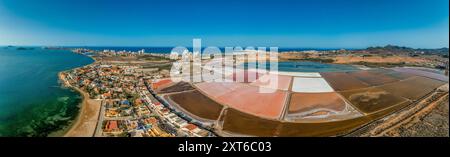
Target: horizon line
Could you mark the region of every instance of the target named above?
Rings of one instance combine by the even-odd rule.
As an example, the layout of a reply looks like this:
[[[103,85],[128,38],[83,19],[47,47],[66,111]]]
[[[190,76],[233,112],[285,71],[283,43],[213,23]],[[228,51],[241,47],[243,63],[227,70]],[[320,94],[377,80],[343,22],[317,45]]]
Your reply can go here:
[[[9,44],[5,45],[0,43],[0,47],[5,47],[10,46],[19,47],[106,47],[104,48],[110,47],[121,48],[119,47],[136,48],[171,48],[180,47],[180,46],[121,46],[101,45],[91,45],[79,46],[81,45],[76,46],[58,45],[59,46],[51,45],[13,45]],[[415,49],[441,49],[446,48],[450,48],[445,46],[442,47],[424,48],[405,46],[391,44],[388,44],[384,45],[371,46],[361,47],[352,47],[354,48],[346,47],[338,47],[334,48],[330,47],[296,47],[290,46],[280,47],[279,45],[278,48],[287,49],[365,49],[371,47],[383,47],[391,45],[392,46],[405,47]],[[202,46],[202,48],[213,47],[223,48],[228,47],[240,47],[244,48],[251,47],[257,48],[258,47],[264,47],[268,48],[272,47],[276,47],[278,46]],[[192,46],[182,46],[188,48],[192,48]]]

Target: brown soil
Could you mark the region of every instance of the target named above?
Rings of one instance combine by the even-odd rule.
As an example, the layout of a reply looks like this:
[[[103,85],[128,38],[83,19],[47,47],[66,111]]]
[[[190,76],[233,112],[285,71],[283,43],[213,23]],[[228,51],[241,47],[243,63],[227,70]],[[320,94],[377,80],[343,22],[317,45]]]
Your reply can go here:
[[[394,78],[401,80],[404,80],[409,78],[414,77],[414,75],[400,72],[393,72],[385,74],[387,75]]]
[[[415,77],[410,79],[381,86],[379,87],[389,92],[402,97],[407,98],[411,100],[417,100],[423,97],[427,94],[431,92],[439,86],[444,84],[444,82],[422,77]]]
[[[178,82],[176,83],[171,85],[167,87],[161,89],[156,92],[159,94],[170,93],[186,91],[196,89],[189,84],[190,83],[184,82]]]
[[[378,71],[364,70],[360,70],[362,71],[350,72],[348,74],[367,84],[371,86],[375,86],[382,85],[388,83],[399,81],[399,80],[384,74],[384,73]]]
[[[370,86],[363,82],[362,82],[346,73],[332,72],[328,72],[330,73],[320,73],[322,77],[324,77],[326,81],[330,84],[335,91],[342,91],[347,90],[365,88]]]
[[[313,109],[324,108],[336,111],[340,111],[344,110],[346,105],[344,101],[344,100],[341,99],[337,93],[292,93],[291,96],[288,112],[288,114],[305,112],[313,110]]]
[[[220,115],[223,106],[210,99],[199,92],[197,91],[189,91],[191,92],[186,92],[174,94],[167,96],[169,99],[177,104],[182,108],[188,112],[192,114],[201,118],[212,120],[217,120]]]
[[[392,108],[380,111],[369,115],[347,120],[327,122],[309,123],[305,123],[285,122],[273,120],[264,119],[259,117],[244,113],[234,109],[228,108],[224,113],[223,121],[224,119],[223,127],[223,131],[234,133],[241,135],[264,136],[279,136],[283,137],[308,136],[337,136],[345,134],[363,125],[368,123],[373,120],[389,114],[403,106],[408,104],[405,103]]]
[[[420,100],[420,102],[415,103],[394,114],[363,127],[347,135],[348,136],[356,137],[363,136],[382,136],[399,137],[397,136],[406,137],[415,137],[419,136],[434,137],[438,136],[441,137],[448,137],[449,122],[448,119],[448,93],[433,93],[432,95]],[[395,107],[400,108],[401,106]]]
[[[269,120],[250,115],[231,108],[227,108],[227,109],[224,113],[224,117],[223,130],[229,132],[247,135],[260,136],[274,136],[274,134],[281,122],[273,120]]]
[[[408,119],[407,123],[400,125],[400,127],[395,128],[386,132],[385,136],[389,136],[412,137],[449,137],[449,108],[448,95],[444,102],[432,104],[409,119]]]
[[[370,113],[401,103],[406,101],[406,99],[396,96],[379,88],[373,87],[375,88],[362,89],[340,92],[341,96],[342,95],[348,100],[359,110],[365,113]]]
[[[367,124],[372,121],[392,113],[405,106],[410,103],[406,102],[405,103],[401,103],[391,107],[363,116],[351,119],[336,121],[323,122],[315,123],[298,123],[284,122],[278,133],[281,136],[315,136],[313,137],[320,136],[339,136],[344,135],[362,126]]]

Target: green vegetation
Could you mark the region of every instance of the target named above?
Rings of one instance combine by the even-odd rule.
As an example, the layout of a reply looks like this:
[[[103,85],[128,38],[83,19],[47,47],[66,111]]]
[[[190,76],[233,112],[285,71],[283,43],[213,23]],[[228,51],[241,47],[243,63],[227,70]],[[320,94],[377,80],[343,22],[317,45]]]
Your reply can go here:
[[[385,67],[389,68],[392,67],[405,66],[406,64],[405,62],[395,63],[376,63],[368,62],[360,61],[362,62],[352,63],[358,65],[362,65],[373,68],[380,67]]]
[[[139,94],[132,94],[126,93],[126,97],[128,101],[132,104],[133,104],[136,99],[140,98]]]
[[[333,59],[323,58],[324,59],[320,58],[303,58],[301,59],[289,59],[287,60],[294,61],[309,61],[313,62],[328,63],[332,63],[336,60]]]
[[[149,64],[143,65],[143,68],[147,69],[154,68],[158,68],[158,71],[167,70],[169,70],[169,72],[172,67],[172,63],[162,63],[160,64]]]
[[[145,55],[144,56],[140,56],[139,58],[147,61],[171,61],[171,60],[162,56],[161,56]]]
[[[79,104],[82,100],[80,96],[73,97],[61,97],[55,100],[48,100],[42,103],[38,103],[29,107],[25,109],[14,117],[10,117],[11,121],[10,122],[0,126],[1,136],[7,136],[30,137],[45,137],[54,132],[62,129],[75,119],[79,110]]]
[[[169,70],[170,71],[172,67],[172,64],[166,64],[158,67],[159,69],[159,71],[165,70]]]

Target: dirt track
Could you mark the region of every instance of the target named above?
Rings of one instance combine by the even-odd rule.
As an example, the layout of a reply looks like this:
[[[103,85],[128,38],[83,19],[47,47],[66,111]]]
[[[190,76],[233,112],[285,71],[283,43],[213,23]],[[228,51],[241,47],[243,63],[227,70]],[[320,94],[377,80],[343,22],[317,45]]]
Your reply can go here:
[[[409,137],[449,137],[449,108],[448,95],[446,101],[442,103],[432,104],[428,107],[419,112],[407,122],[399,127],[386,132],[385,136]]]
[[[399,112],[357,130],[356,131],[346,135],[352,137],[366,136],[375,137],[383,136],[394,137],[449,137],[449,112],[448,93],[435,93],[410,107],[405,108],[405,110]]]

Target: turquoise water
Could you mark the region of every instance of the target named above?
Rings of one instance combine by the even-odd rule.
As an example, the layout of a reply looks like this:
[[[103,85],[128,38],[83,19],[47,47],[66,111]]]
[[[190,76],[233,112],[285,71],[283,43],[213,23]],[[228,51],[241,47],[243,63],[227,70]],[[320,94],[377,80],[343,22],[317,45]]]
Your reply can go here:
[[[278,71],[295,72],[342,72],[353,71],[360,70],[356,67],[351,65],[335,64],[331,64],[315,62],[305,61],[291,61],[287,62],[279,62],[278,65]],[[269,63],[267,63],[265,68],[269,69],[270,68]],[[244,66],[247,67],[249,66],[249,63],[245,63]],[[250,66],[249,68],[255,68],[254,66]]]
[[[15,48],[0,47],[0,136],[46,136],[50,133],[61,129],[70,123],[77,115],[82,97],[77,93],[69,89],[61,88],[58,82],[58,72],[86,65],[94,62],[91,58],[64,50],[46,50],[38,48],[23,50],[18,50]]]

